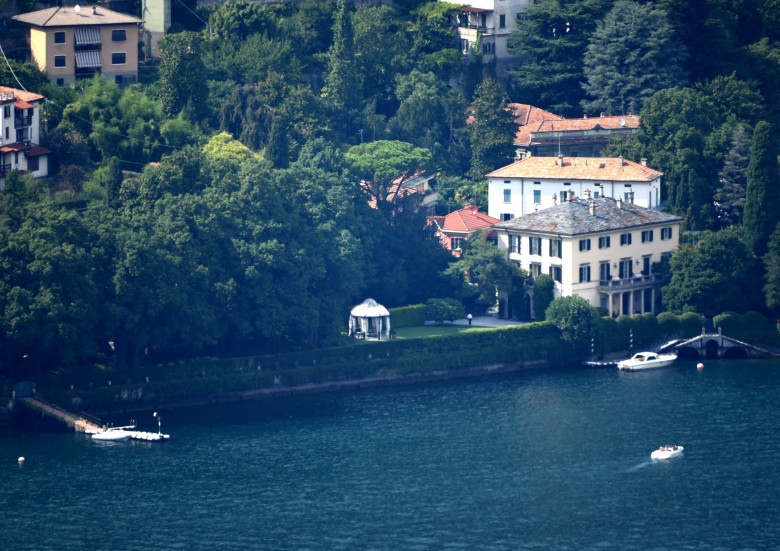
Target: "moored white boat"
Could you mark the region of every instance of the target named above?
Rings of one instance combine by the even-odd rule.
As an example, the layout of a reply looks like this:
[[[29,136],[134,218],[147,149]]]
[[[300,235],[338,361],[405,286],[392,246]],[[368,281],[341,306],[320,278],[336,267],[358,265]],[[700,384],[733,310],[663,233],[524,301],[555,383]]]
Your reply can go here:
[[[661,446],[658,450],[654,450],[651,454],[651,459],[658,460],[668,459],[674,457],[681,455],[683,451],[684,447],[682,446]]]
[[[120,441],[129,439],[132,437],[133,433],[120,428],[112,429],[114,428],[110,428],[103,431],[92,434],[92,439],[102,441]]]
[[[675,354],[658,354],[654,352],[640,352],[635,354],[629,359],[619,362],[617,367],[621,370],[633,371],[664,367],[669,365],[675,361],[677,357]]]

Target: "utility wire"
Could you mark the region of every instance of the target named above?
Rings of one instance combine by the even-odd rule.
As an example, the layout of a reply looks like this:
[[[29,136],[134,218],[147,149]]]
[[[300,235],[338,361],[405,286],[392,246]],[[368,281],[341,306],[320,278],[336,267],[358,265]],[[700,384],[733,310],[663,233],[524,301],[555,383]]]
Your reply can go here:
[[[11,67],[8,59],[5,54],[4,50],[3,50],[1,44],[0,46],[0,50],[8,68],[14,78],[19,86],[25,91],[27,91],[27,90],[21,83]]]

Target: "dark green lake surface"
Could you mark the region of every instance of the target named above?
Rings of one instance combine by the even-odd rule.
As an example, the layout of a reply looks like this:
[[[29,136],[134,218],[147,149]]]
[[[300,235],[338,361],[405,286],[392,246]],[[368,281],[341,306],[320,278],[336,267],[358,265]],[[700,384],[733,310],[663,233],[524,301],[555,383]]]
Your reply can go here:
[[[172,434],[170,443],[96,443],[81,435],[22,432],[0,432],[0,550],[277,550],[385,550],[780,549],[780,361],[708,361],[700,372],[692,361],[649,372],[625,373],[612,369],[534,370],[508,375],[416,386],[297,397],[163,412],[163,431]],[[667,461],[650,462],[650,451],[666,443],[685,446],[684,456]],[[151,412],[135,415],[141,429],[157,430]],[[110,420],[123,425],[129,415]]]

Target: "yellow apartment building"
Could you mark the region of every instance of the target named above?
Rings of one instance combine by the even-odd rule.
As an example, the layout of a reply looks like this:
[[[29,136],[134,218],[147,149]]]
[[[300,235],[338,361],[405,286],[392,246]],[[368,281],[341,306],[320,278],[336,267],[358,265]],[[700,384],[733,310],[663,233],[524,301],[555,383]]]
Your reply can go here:
[[[139,28],[143,22],[139,18],[110,10],[101,6],[76,6],[69,7],[54,7],[18,15],[12,18],[30,27],[29,44],[33,61],[49,76],[50,82],[59,86],[66,86],[78,79],[91,78],[97,73],[120,84],[136,83],[138,79],[138,56]]]

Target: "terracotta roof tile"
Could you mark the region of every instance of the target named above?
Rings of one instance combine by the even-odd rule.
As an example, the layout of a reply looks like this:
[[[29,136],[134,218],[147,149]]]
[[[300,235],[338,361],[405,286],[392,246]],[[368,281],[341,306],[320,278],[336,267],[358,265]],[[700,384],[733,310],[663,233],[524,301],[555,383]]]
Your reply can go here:
[[[513,178],[556,179],[606,181],[620,181],[627,182],[642,181],[649,182],[661,177],[663,173],[635,162],[618,158],[590,157],[563,157],[563,166],[558,166],[559,157],[530,157],[518,161],[487,174],[487,178]]]
[[[479,212],[477,207],[468,206],[448,214],[444,219],[442,230],[446,232],[473,232],[483,228],[490,227],[500,221],[500,220]]]
[[[5,86],[0,86],[0,98],[4,93],[9,102],[12,95],[15,101],[20,100],[28,103],[30,102],[43,100],[44,96],[34,93]]]

